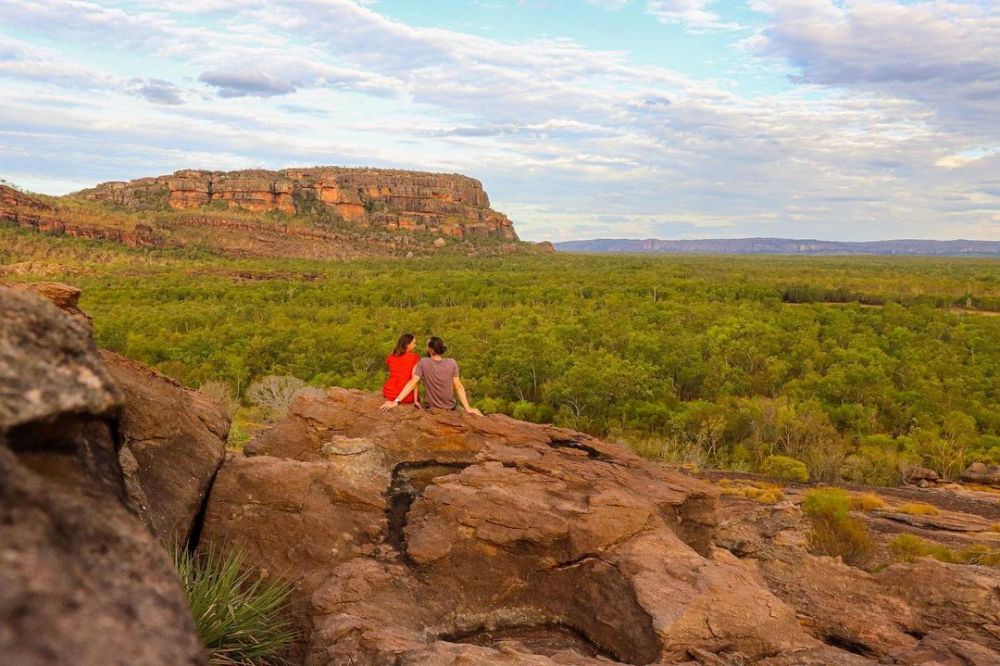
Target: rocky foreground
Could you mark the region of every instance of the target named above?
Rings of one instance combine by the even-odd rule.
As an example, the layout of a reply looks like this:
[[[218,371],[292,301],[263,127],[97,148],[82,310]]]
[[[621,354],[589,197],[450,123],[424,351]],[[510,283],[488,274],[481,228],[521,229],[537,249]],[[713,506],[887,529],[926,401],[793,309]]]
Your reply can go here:
[[[13,664],[201,664],[206,662],[161,543],[242,544],[259,575],[284,578],[296,584],[292,612],[302,635],[290,658],[301,664],[775,664],[1000,664],[1000,579],[996,568],[919,559],[871,573],[806,551],[802,515],[795,492],[771,507],[720,495],[716,484],[642,460],[623,448],[571,431],[494,416],[479,419],[458,413],[377,412],[377,396],[340,389],[305,391],[287,415],[242,451],[223,456],[227,418],[206,399],[135,363],[94,349],[85,316],[74,308],[78,292],[54,284],[0,291],[0,531],[0,655]]]

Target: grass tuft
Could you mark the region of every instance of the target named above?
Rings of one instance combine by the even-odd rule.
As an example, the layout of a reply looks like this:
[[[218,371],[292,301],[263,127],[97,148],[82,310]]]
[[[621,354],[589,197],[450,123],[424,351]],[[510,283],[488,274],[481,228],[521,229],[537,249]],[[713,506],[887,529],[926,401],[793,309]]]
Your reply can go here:
[[[910,503],[905,503],[894,508],[896,512],[911,515],[938,515],[940,512],[936,506],[922,502],[912,502]]]
[[[868,512],[886,507],[886,503],[883,498],[874,493],[866,493],[862,494],[854,494],[849,497],[849,506],[852,511]]]
[[[893,560],[897,562],[912,562],[921,557],[929,557],[945,563],[990,566],[1000,566],[1000,550],[981,544],[973,545],[956,552],[943,545],[930,543],[918,536],[911,534],[902,534],[892,539],[888,544],[888,550]]]
[[[761,504],[776,504],[785,498],[780,486],[771,483],[751,481],[736,483],[728,479],[721,479],[718,483],[721,495],[726,496],[740,497],[753,500]]]
[[[211,664],[218,666],[274,666],[287,663],[280,656],[296,637],[295,631],[284,616],[291,587],[286,583],[253,578],[245,564],[245,554],[240,548],[223,551],[211,546],[204,553],[192,555],[182,548],[175,549],[174,562],[184,587],[201,639],[209,654]]]

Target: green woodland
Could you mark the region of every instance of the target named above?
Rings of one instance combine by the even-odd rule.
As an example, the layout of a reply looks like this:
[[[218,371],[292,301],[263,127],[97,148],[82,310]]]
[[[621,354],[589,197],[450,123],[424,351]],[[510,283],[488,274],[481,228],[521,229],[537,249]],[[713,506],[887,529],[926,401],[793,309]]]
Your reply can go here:
[[[647,457],[678,463],[753,471],[802,462],[811,480],[888,485],[899,483],[905,470],[919,463],[953,479],[971,460],[1000,463],[1000,315],[1000,260],[893,257],[519,255],[500,259],[473,259],[457,256],[336,262],[226,258],[199,251],[137,250],[99,242],[45,236],[0,227],[0,264],[16,264],[17,279],[64,281],[84,289],[81,307],[92,315],[98,344],[149,364],[191,387],[222,380],[240,397],[255,378],[289,374],[314,385],[379,389],[384,378],[384,358],[400,332],[442,336],[458,361],[474,404],[486,411],[570,427],[625,442]]]

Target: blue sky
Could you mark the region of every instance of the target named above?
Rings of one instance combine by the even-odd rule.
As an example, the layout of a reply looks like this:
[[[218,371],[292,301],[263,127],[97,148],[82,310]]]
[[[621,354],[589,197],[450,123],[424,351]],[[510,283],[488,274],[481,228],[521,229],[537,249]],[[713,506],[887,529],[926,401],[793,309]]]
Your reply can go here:
[[[183,168],[227,169],[319,165],[366,165],[464,173],[482,180],[495,207],[513,218],[522,237],[533,240],[602,237],[688,238],[766,236],[858,240],[911,237],[1000,239],[1000,4],[992,0],[940,1],[856,0],[293,0],[134,0],[130,2],[3,0],[0,17],[0,176],[35,191],[58,194],[104,182],[167,173]]]

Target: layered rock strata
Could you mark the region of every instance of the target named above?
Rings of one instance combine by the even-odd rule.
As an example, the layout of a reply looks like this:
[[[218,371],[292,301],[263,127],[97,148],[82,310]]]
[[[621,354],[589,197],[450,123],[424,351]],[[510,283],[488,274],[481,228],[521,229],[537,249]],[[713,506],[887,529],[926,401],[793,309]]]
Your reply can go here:
[[[489,200],[479,181],[461,175],[361,168],[318,167],[277,171],[255,170],[228,172],[185,170],[166,176],[103,184],[79,194],[88,199],[113,202],[134,211],[165,204],[176,209],[194,209],[212,204],[256,211],[274,210],[295,214],[325,208],[348,223],[365,226],[425,231],[459,238],[481,236],[517,240],[512,224],[506,216],[490,208]]]
[[[125,228],[110,227],[68,220],[58,210],[36,198],[4,185],[0,185],[0,222],[4,222],[41,233],[94,240],[104,240],[121,244],[131,247],[158,247],[163,245],[162,239],[158,237],[147,224],[132,224]]]

